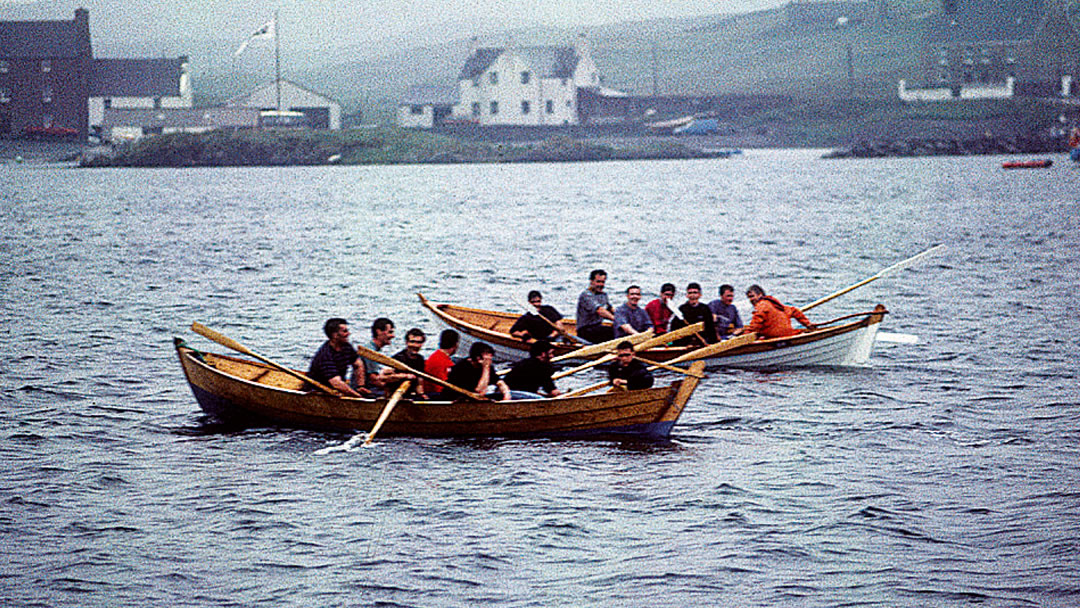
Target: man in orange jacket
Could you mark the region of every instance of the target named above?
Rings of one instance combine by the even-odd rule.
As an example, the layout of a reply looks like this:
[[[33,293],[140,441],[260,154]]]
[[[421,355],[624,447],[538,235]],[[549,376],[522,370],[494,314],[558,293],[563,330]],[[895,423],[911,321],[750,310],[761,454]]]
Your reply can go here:
[[[752,318],[748,324],[736,331],[735,335],[752,332],[756,332],[760,338],[773,338],[790,336],[801,332],[791,327],[792,317],[811,330],[817,329],[798,308],[791,306],[785,306],[774,297],[766,295],[761,287],[753,284],[746,292],[747,297],[754,306]]]

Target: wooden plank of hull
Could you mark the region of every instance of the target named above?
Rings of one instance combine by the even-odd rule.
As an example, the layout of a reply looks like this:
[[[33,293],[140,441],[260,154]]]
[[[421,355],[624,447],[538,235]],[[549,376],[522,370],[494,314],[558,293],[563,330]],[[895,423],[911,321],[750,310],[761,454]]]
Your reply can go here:
[[[441,436],[556,436],[631,435],[657,438],[666,437],[685,406],[685,399],[676,398],[696,386],[685,386],[680,380],[669,387],[560,400],[529,400],[505,402],[400,402],[381,430],[382,435]],[[219,355],[202,355],[211,365],[196,360],[188,349],[178,348],[181,363],[196,399],[204,411],[226,420],[273,422],[290,426],[351,431],[368,429],[378,417],[386,400],[345,398],[287,388],[290,377],[277,371],[278,376],[266,374],[261,364]]]
[[[707,369],[731,367],[742,368],[757,368],[824,365],[859,366],[868,363],[874,337],[886,311],[880,304],[875,312],[857,321],[811,332],[804,332],[791,337],[760,340],[744,346],[732,349],[707,360]],[[444,327],[461,332],[462,350],[466,350],[474,341],[483,341],[493,345],[498,361],[516,361],[527,357],[528,344],[498,331],[504,323],[507,331],[518,315],[429,302],[421,296],[422,303]],[[684,347],[663,347],[650,349],[640,355],[644,358],[657,361],[672,359],[693,349]],[[557,355],[575,350],[572,345],[554,344]],[[491,322],[485,323],[486,315],[491,315]],[[466,322],[458,318],[459,314],[470,321]]]

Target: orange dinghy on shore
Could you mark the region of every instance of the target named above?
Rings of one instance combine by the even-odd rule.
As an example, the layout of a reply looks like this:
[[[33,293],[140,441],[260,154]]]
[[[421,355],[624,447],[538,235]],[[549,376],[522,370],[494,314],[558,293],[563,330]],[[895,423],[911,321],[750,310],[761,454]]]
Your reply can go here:
[[[1036,159],[1038,160],[1018,161],[1007,161],[1002,163],[1002,168],[1007,169],[1034,168],[1046,168],[1052,166],[1053,161],[1049,159]]]

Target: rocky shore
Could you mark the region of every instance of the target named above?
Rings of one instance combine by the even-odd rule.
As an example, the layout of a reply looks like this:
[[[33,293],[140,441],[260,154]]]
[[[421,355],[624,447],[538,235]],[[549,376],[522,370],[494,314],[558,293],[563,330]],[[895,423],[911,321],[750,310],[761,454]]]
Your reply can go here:
[[[1068,152],[1068,148],[1065,136],[988,136],[961,139],[953,138],[931,138],[879,139],[860,142],[850,147],[836,150],[824,156],[827,158],[868,158],[958,155],[1036,154]]]
[[[79,165],[85,167],[167,167],[320,165],[331,164],[353,165],[370,164],[551,162],[653,159],[715,158],[726,155],[670,141],[620,145],[595,143],[568,137],[555,137],[536,142],[494,143],[463,140],[415,130],[384,128],[378,129],[328,132],[281,129],[261,130],[215,131],[202,134],[173,134],[147,138],[128,144],[87,150],[80,156]]]

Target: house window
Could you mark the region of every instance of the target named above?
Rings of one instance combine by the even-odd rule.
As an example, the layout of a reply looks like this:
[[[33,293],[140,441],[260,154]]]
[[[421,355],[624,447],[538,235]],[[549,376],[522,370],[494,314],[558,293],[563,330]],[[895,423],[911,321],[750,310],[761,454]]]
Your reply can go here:
[[[496,101],[491,101],[490,104],[490,114],[494,115],[498,114],[498,102]]]
[[[51,128],[53,125],[53,116],[49,114],[42,115],[42,126],[45,128]]]
[[[424,112],[424,107],[421,105],[410,105],[410,113],[413,115],[422,115]]]
[[[479,87],[479,78],[477,78],[472,80],[472,85],[474,88]]]
[[[491,72],[489,75],[489,80],[490,84],[494,85],[498,85],[498,73],[496,72]]]
[[[531,76],[530,72],[526,71],[522,71],[520,75],[521,80],[521,84],[528,84],[530,81]]]
[[[41,63],[41,69],[43,73],[51,72],[51,60],[43,60]]]
[[[8,88],[4,87],[0,87],[0,103],[7,103],[11,102],[10,91]]]
[[[531,105],[529,101],[521,101],[521,114],[525,115],[529,114],[531,109]]]
[[[43,103],[51,103],[53,98],[53,88],[49,85],[43,86],[42,95],[42,99]]]
[[[481,107],[479,102],[476,102],[472,103],[472,115],[475,117],[479,117],[481,112]]]
[[[161,109],[162,107],[162,99],[159,97],[155,97],[153,100],[153,108],[156,109]]]
[[[568,79],[564,77],[563,79],[562,77],[561,83],[563,87],[566,87],[568,83]]]
[[[5,60],[0,60],[0,73],[8,73],[10,69],[10,65],[9,61]]]
[[[546,113],[551,114],[555,113],[554,112],[554,101],[552,100],[547,100],[546,103]]]
[[[104,108],[108,109],[113,107],[112,106],[112,99],[110,98],[104,98],[103,102]]]

